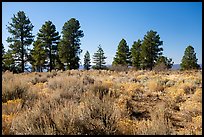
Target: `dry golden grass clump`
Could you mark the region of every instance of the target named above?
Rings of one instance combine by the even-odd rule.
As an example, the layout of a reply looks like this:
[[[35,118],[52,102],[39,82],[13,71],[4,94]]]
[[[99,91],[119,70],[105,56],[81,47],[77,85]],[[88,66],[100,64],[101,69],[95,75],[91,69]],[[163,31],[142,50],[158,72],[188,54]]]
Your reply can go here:
[[[153,92],[154,91],[163,91],[164,89],[164,88],[160,81],[155,79],[151,79],[153,80],[149,80],[147,83],[147,88],[148,86],[149,90]]]
[[[11,131],[11,127],[14,116],[14,114],[7,115],[3,114],[2,115],[2,134],[5,135],[11,135],[12,134]]]
[[[32,73],[14,74],[10,72],[3,73],[2,78],[2,134],[7,135],[175,135],[179,134],[202,135],[202,73],[199,71],[161,71],[163,72],[138,70],[138,71],[132,69],[123,71],[97,70],[91,70],[87,71],[81,70],[56,71],[39,73],[36,72]]]
[[[20,111],[22,104],[22,100],[21,99],[18,99],[14,100],[8,100],[6,103],[2,103],[2,114],[8,115],[13,114],[14,114]]]
[[[29,81],[28,77],[23,75],[12,74],[11,72],[5,72],[2,77],[2,102],[7,102],[9,100],[20,98],[22,97],[23,93],[27,91],[29,87],[28,81]]]
[[[151,118],[147,120],[139,120],[141,121],[135,120],[131,120],[127,118],[125,118],[121,119],[118,123],[118,128],[121,130],[122,134],[131,135],[164,135],[173,134],[174,132],[172,128],[171,127],[172,125],[168,122],[168,118],[166,112],[164,104],[159,103],[159,104],[152,109]]]
[[[179,103],[181,101],[183,101],[183,99],[185,96],[186,95],[184,90],[179,88],[173,87],[168,87],[167,89],[166,87],[165,93],[166,91],[166,96],[170,98],[171,101]]]
[[[18,99],[14,100],[9,100],[5,103],[2,103],[2,128],[3,134],[10,134],[10,130],[12,123],[13,119],[16,115],[18,113],[21,111],[22,104],[22,100],[21,99]]]

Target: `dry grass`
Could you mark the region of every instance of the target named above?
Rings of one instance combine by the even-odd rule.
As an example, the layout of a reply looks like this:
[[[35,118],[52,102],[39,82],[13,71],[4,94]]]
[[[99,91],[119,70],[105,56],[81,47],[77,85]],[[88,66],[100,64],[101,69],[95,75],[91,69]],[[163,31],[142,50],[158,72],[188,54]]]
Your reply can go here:
[[[165,135],[172,134],[174,133],[171,126],[172,126],[168,119],[168,116],[165,107],[164,103],[158,103],[151,111],[151,118],[147,120],[139,120],[141,121],[135,120],[131,120],[127,118],[125,118],[121,119],[118,123],[118,127],[122,132],[122,134],[129,135]]]
[[[30,85],[26,82],[28,82],[28,78],[22,75],[13,74],[9,72],[5,72],[7,73],[3,74],[2,79],[2,102],[7,102],[9,100],[20,98],[21,98],[25,91],[26,92],[28,90],[29,86]]]
[[[164,89],[164,88],[160,81],[155,79],[151,80],[150,79],[147,83],[147,88],[148,86],[149,90],[153,92],[154,91],[163,91]]]
[[[125,72],[121,71],[99,70],[82,71],[76,70],[69,70],[71,71],[57,72],[55,71],[43,73],[35,73],[13,74],[9,72],[3,73],[2,86],[2,134],[7,135],[172,135],[183,134],[198,135],[202,134],[202,73],[199,71],[165,71],[161,72],[151,71],[141,71],[129,70]]]
[[[22,100],[21,99],[18,99],[14,100],[10,100],[5,103],[2,103],[2,114],[7,115],[14,114],[20,111],[21,109],[22,104]]]

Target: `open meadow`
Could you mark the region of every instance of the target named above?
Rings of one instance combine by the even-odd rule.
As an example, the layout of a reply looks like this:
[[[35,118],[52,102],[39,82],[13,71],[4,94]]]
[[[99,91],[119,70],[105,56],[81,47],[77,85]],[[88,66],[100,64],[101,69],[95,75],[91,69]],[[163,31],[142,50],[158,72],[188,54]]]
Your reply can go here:
[[[160,72],[140,70],[138,71],[131,70],[127,71],[93,70],[86,71],[84,70],[69,70],[67,71],[57,71],[38,73],[39,72],[15,74],[7,71],[2,76],[2,134],[9,135],[31,134],[36,135],[71,135],[75,134],[92,135],[152,135],[173,135],[177,134],[182,135],[202,135],[202,72],[199,70],[195,71],[170,71]]]

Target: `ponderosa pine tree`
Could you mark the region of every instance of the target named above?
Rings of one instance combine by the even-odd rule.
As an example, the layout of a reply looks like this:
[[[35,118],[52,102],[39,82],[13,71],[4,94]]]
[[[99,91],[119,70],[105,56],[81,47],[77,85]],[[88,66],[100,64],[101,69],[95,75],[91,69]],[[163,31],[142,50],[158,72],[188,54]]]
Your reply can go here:
[[[62,29],[62,38],[60,42],[59,49],[59,55],[60,59],[63,64],[66,64],[66,68],[67,70],[74,69],[78,69],[79,67],[79,59],[80,61],[79,55],[80,55],[82,51],[80,48],[81,43],[80,42],[80,37],[81,39],[84,35],[82,30],[78,30],[80,29],[80,25],[79,21],[74,18],[71,18],[69,21],[65,22],[65,23]]]
[[[3,72],[7,70],[12,71],[14,71],[15,68],[15,64],[13,63],[15,63],[10,50],[7,51],[9,52],[6,52],[4,46],[2,42],[2,53],[1,51],[2,55],[2,70]]]
[[[28,53],[28,47],[33,41],[33,37],[34,37],[31,32],[32,32],[34,26],[32,24],[29,19],[25,14],[24,11],[20,11],[10,19],[12,19],[12,21],[7,27],[8,31],[12,36],[13,37],[8,37],[7,40],[8,43],[11,43],[9,47],[12,50],[8,51],[12,53],[9,54],[15,55],[14,58],[16,66],[21,66],[21,68],[20,72],[24,72],[24,70],[25,66],[24,66],[27,61]]]
[[[136,68],[136,69],[140,69],[141,65],[140,67],[141,60],[140,62],[141,58],[140,56],[142,55],[140,55],[141,49],[141,42],[142,42],[139,38],[138,41],[134,41],[134,42],[131,49],[131,58],[132,66]]]
[[[84,56],[84,68],[85,70],[89,70],[91,65],[89,64],[91,63],[90,60],[90,55],[88,51],[87,51]]]
[[[118,66],[116,65],[127,66],[130,64],[130,53],[129,48],[125,39],[122,39],[119,44],[118,47],[116,54],[116,56],[115,56],[112,64]]]
[[[141,67],[144,69],[148,69],[152,70],[152,69],[154,66],[158,58],[158,56],[161,56],[162,54],[163,48],[159,46],[163,45],[163,41],[160,41],[160,37],[157,33],[156,31],[151,30],[149,31],[148,31],[146,35],[145,34],[144,39],[141,46],[141,57],[140,55],[141,63]]]
[[[201,67],[197,64],[197,60],[199,59],[196,58],[196,54],[193,47],[190,45],[185,49],[184,55],[181,62],[180,67],[181,65],[181,70],[187,70],[194,69],[198,69]]]
[[[55,54],[51,54],[53,55],[53,61],[54,69],[61,70],[65,70],[64,65],[61,61],[59,55],[59,47],[60,49],[59,44],[58,42],[57,47],[54,48],[58,48],[54,50],[56,51]]]
[[[7,53],[6,51],[5,54],[4,53],[2,63],[3,65],[3,69],[4,71],[8,70],[12,72],[16,72],[15,73],[20,71],[21,68],[15,66],[15,61],[12,55],[12,51],[8,49]]]
[[[47,54],[46,52],[44,43],[38,39],[33,43],[33,48],[30,53],[31,55],[31,60],[32,60],[31,62],[32,66],[34,69],[34,71],[41,72],[42,72],[44,65],[45,67],[46,62]]]
[[[56,28],[54,24],[50,21],[46,21],[45,24],[43,24],[41,29],[39,31],[37,39],[38,39],[43,42],[45,46],[45,50],[47,53],[49,61],[49,70],[50,72],[53,68],[53,56],[54,55],[51,55],[56,53],[56,49],[57,49],[56,47],[58,43],[60,38],[59,34],[60,33],[56,31]]]
[[[94,64],[92,68],[95,69],[105,69],[106,68],[105,65],[106,64],[105,59],[108,57],[105,57],[104,53],[105,54],[101,46],[100,44],[98,47],[98,49],[96,53],[94,53],[93,58],[94,61],[93,62],[95,65]]]

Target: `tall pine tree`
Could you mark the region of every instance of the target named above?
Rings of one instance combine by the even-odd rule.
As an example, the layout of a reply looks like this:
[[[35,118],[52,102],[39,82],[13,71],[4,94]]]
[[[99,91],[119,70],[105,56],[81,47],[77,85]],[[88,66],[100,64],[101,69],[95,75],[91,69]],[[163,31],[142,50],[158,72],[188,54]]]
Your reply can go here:
[[[141,65],[140,67],[141,60],[141,56],[140,58],[141,54],[140,56],[141,48],[141,42],[142,42],[139,38],[137,42],[135,41],[132,46],[131,51],[131,58],[132,66],[136,68],[136,69],[140,69]]]
[[[156,31],[151,30],[147,32],[147,33],[144,37],[143,44],[142,42],[141,49],[141,67],[144,69],[148,69],[152,70],[152,69],[154,66],[158,58],[158,56],[162,55],[163,48],[159,46],[163,45],[163,41],[160,41],[160,37],[157,33]]]
[[[44,65],[45,67],[46,61],[47,56],[44,43],[39,40],[36,40],[33,45],[33,49],[31,51],[31,57],[32,63],[31,61],[32,66],[34,69],[34,71],[40,72],[44,71],[43,70]]]
[[[96,53],[94,53],[93,58],[94,61],[93,62],[95,65],[91,68],[96,69],[105,69],[106,68],[105,65],[106,64],[105,59],[108,57],[105,57],[104,53],[105,54],[100,44]]]
[[[187,70],[194,69],[198,69],[201,67],[197,64],[197,60],[199,59],[196,58],[196,54],[193,47],[190,45],[185,49],[184,55],[181,62],[180,67],[181,65],[181,70]]]
[[[79,59],[80,61],[79,55],[80,55],[82,51],[80,48],[81,43],[80,42],[80,37],[81,39],[84,35],[82,30],[80,30],[80,25],[79,21],[74,18],[71,18],[69,21],[65,22],[65,23],[62,29],[62,34],[63,34],[59,47],[59,55],[61,62],[65,64],[66,65],[66,69],[70,70],[71,69],[78,69],[79,67]]]
[[[116,57],[115,55],[114,60],[112,64],[114,65],[118,65],[127,66],[130,64],[130,55],[129,48],[125,39],[122,39],[119,44],[118,47],[116,54]]]
[[[90,64],[90,55],[88,51],[87,51],[84,56],[84,68],[85,70],[89,70],[91,65]]]
[[[58,43],[56,49],[55,48],[55,53],[53,55],[53,61],[54,69],[61,70],[65,70],[64,65],[60,59],[59,54],[59,47],[60,49],[59,44],[61,43]]]
[[[16,73],[20,71],[20,68],[19,68],[15,66],[15,61],[12,55],[12,52],[13,51],[9,50],[6,52],[5,53],[3,56],[3,58],[2,62],[3,66],[2,66],[4,71],[8,70],[12,72],[15,72]]]
[[[15,54],[14,60],[15,58],[15,63],[19,63],[17,64],[21,66],[21,71],[19,72],[24,72],[24,70],[25,66],[24,66],[27,61],[28,53],[28,47],[33,41],[33,37],[34,37],[31,32],[32,32],[34,26],[32,24],[29,19],[22,10],[17,13],[18,14],[13,16],[12,21],[7,27],[8,31],[12,36],[13,37],[8,37],[7,40],[8,43],[11,43],[9,47],[11,48],[10,52],[12,53],[10,54]],[[19,60],[20,62],[20,63],[18,62]]]
[[[56,28],[54,24],[50,21],[46,21],[45,24],[43,24],[41,29],[39,31],[37,39],[38,39],[44,43],[46,51],[47,51],[47,53],[49,61],[49,70],[50,72],[53,68],[53,54],[57,53],[56,52],[57,47],[56,47],[58,43],[60,38],[59,34],[60,33],[56,31]]]

